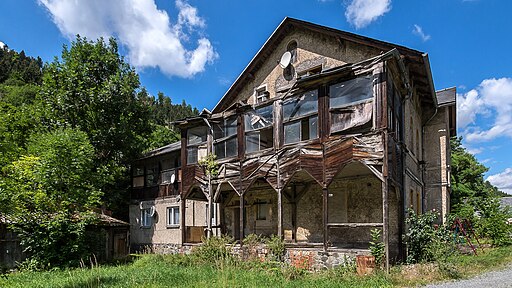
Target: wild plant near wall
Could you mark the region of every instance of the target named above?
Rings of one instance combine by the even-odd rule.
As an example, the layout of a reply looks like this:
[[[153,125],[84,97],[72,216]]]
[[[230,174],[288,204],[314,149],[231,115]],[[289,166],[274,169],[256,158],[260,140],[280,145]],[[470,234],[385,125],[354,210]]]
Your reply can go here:
[[[381,230],[379,229],[373,229],[370,231],[372,240],[369,244],[370,244],[369,248],[371,253],[375,258],[376,266],[380,267],[384,259],[385,255],[385,246],[383,242],[381,240]]]

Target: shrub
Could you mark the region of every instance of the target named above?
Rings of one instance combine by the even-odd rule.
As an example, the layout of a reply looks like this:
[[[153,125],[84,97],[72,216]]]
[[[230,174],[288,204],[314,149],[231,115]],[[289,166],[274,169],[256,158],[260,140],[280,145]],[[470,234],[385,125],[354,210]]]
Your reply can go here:
[[[285,245],[284,240],[279,237],[275,235],[272,236],[272,237],[267,240],[266,241],[267,247],[269,250],[270,254],[269,256],[274,260],[278,261],[282,261],[285,253]]]
[[[233,238],[228,236],[222,236],[220,237],[212,237],[208,238],[204,237],[202,239],[202,245],[197,247],[193,252],[193,254],[199,262],[213,264],[217,266],[221,266],[228,263],[232,263],[236,260],[232,253],[232,246],[234,242]]]
[[[369,247],[371,254],[375,257],[376,267],[381,267],[383,259],[384,259],[385,255],[385,246],[383,242],[381,240],[381,230],[379,229],[373,229],[370,231],[372,240]]]

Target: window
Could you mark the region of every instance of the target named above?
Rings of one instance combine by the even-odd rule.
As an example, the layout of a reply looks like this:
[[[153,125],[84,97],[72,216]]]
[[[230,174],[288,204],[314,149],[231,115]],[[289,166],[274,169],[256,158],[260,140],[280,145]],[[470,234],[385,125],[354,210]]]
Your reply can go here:
[[[298,46],[296,41],[291,41],[287,46],[287,51],[291,53],[291,63],[295,63],[297,60],[297,46]]]
[[[417,192],[416,199],[416,213],[419,214],[421,213],[421,207],[422,209],[421,201],[421,197],[420,192]]]
[[[218,159],[237,156],[238,151],[237,138],[237,116],[232,116],[224,119],[221,119],[221,123],[216,123],[213,125],[214,141],[214,152]]]
[[[178,226],[180,222],[180,216],[179,207],[177,206],[173,207],[167,207],[167,226]]]
[[[250,111],[244,115],[245,123],[245,133],[246,153],[254,152],[273,147],[273,105],[271,104],[266,106],[260,107],[254,110]]]
[[[161,184],[171,184],[172,176],[174,175],[176,178],[176,170],[174,169],[167,169],[169,170],[162,171],[161,176]],[[175,177],[175,181],[177,180]]]
[[[266,91],[266,86],[256,89],[255,93],[256,97],[256,103],[262,103],[270,99],[270,95],[268,91]]]
[[[314,139],[318,137],[318,90],[314,90],[305,93],[298,97],[290,98],[284,101],[283,106],[284,141],[285,144],[294,143],[306,140]]]
[[[152,226],[152,218],[151,213],[152,215],[152,209],[155,209],[153,208],[146,208],[140,210],[141,212],[140,224],[142,228],[143,227],[148,228]]]
[[[146,187],[149,187],[154,186],[158,184],[158,175],[159,173],[157,164],[155,164],[146,168]]]
[[[329,87],[329,98],[331,125],[331,132],[341,131],[368,123],[371,119],[372,115],[372,106],[370,102],[373,98],[373,86],[372,75],[359,77],[346,81],[334,84]],[[357,106],[357,108],[351,107],[349,106]]]
[[[193,164],[197,163],[199,159],[206,155],[207,130],[206,126],[198,126],[200,127],[195,127],[187,129],[187,164]]]
[[[269,208],[269,204],[265,202],[258,202],[257,200],[256,205],[256,220],[267,220]]]
[[[133,173],[132,186],[135,187],[143,187],[144,185],[144,167],[134,167],[133,169]]]
[[[346,106],[353,105],[359,102],[365,101],[372,98],[373,94],[372,77],[370,76],[364,76],[353,79],[332,85],[329,87],[330,103],[330,108],[337,108]]]

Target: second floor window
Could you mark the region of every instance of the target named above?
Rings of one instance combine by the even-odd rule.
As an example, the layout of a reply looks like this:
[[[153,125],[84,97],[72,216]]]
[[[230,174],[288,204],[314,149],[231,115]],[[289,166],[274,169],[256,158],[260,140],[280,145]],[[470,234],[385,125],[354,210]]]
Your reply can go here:
[[[294,143],[306,140],[314,139],[318,137],[318,90],[313,90],[303,94],[298,97],[289,98],[283,102],[283,114],[284,136],[284,143],[287,144]]]
[[[197,163],[199,159],[206,155],[207,143],[207,130],[206,126],[199,126],[197,127],[192,127],[187,130],[187,164],[193,164]]]
[[[147,166],[146,171],[146,187],[149,187],[154,186],[158,184],[159,172],[158,168],[158,164],[153,164],[155,165]]]
[[[214,138],[214,152],[218,159],[219,159],[237,156],[238,151],[237,138],[237,116],[232,116],[224,119],[221,119],[219,123],[215,123],[213,126]]]
[[[273,147],[273,105],[271,104],[266,106],[260,107],[249,112],[244,115],[245,123],[245,135],[246,151],[248,153],[262,150]]]

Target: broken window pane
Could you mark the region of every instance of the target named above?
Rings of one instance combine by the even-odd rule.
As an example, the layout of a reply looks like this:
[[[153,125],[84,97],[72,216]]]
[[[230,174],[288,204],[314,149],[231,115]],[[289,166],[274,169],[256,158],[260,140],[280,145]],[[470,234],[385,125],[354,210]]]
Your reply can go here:
[[[313,116],[309,118],[309,139],[314,139],[318,137],[318,118],[317,116]]]
[[[195,127],[187,129],[187,143],[190,145],[199,144],[203,142],[206,142],[207,136],[207,130],[205,126],[198,126],[200,127]]]
[[[265,127],[271,126],[273,123],[273,105],[268,105],[248,112],[245,116],[245,131],[249,131]]]
[[[285,121],[315,113],[318,113],[318,90],[315,90],[304,93],[302,96],[290,98],[284,101],[283,106],[283,117]]]
[[[373,93],[372,76],[364,76],[353,79],[332,85],[331,85],[329,89],[330,105],[331,108],[335,108],[352,105],[358,102],[363,101],[369,99],[373,97]]]
[[[301,138],[300,133],[301,126],[301,122],[299,121],[295,121],[297,122],[292,122],[284,124],[284,138],[285,144],[294,143],[299,142]]]

